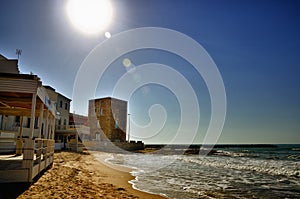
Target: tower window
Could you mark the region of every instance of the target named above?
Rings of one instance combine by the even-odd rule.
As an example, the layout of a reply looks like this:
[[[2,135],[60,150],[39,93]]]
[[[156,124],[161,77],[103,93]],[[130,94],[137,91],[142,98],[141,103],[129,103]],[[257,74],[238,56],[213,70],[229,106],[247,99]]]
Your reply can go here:
[[[68,104],[66,102],[65,104],[65,110],[69,109],[68,108]]]

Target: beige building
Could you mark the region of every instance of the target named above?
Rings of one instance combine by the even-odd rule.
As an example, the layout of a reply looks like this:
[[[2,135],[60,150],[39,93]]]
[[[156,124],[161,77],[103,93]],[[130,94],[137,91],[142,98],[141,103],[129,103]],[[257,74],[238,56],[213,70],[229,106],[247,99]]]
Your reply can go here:
[[[0,54],[0,72],[3,73],[15,74],[19,74],[20,73],[18,67],[18,60],[16,59],[8,59]]]
[[[71,99],[70,99],[55,91],[55,89],[50,86],[44,86],[49,96],[51,101],[55,104],[56,108],[56,115],[57,117],[55,125],[56,126],[56,130],[64,130],[68,129],[70,112],[70,107]]]
[[[89,100],[89,122],[91,134],[91,139],[98,140],[105,140],[107,139],[114,142],[126,142],[126,136],[127,114],[127,101],[125,101],[109,97],[106,98],[104,98]]]

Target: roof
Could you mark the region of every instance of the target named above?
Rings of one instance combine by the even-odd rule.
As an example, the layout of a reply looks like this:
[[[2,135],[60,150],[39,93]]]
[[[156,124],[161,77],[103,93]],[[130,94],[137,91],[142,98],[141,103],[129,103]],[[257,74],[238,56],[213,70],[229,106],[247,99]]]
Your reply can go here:
[[[50,90],[54,92],[59,96],[71,102],[72,100],[69,98],[56,91],[54,88],[48,85],[43,85],[44,88],[48,90]]]
[[[114,100],[126,102],[128,101],[124,100],[111,97],[106,97],[102,98],[91,99],[88,101],[93,101],[106,100]]]
[[[0,55],[0,60],[9,60],[1,54]]]
[[[38,108],[41,104],[45,104],[48,109],[55,116],[55,109],[53,104],[49,103],[47,94],[43,87],[41,86],[42,84],[40,80],[37,75],[13,74],[6,74],[0,73],[0,114],[9,115],[25,115],[30,116],[31,113],[32,95],[37,93],[36,104]],[[39,113],[39,110],[36,111],[36,117]]]

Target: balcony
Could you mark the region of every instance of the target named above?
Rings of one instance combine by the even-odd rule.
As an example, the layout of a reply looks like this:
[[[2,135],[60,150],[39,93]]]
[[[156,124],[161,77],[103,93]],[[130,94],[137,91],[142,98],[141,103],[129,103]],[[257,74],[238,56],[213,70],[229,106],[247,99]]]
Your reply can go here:
[[[77,131],[78,133],[89,134],[90,128],[84,125],[56,125],[55,129],[57,133],[58,132],[73,132]]]

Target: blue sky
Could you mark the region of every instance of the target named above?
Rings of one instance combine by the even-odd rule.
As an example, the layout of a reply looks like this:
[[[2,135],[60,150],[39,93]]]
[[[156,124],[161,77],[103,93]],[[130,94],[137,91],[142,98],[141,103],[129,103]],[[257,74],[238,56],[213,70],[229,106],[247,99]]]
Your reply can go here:
[[[167,28],[181,32],[192,38],[202,45],[214,60],[222,76],[226,90],[227,102],[227,114],[224,128],[219,140],[220,143],[300,143],[300,19],[300,1],[293,0],[257,1],[253,0],[237,1],[232,0],[224,1],[218,0],[210,1],[192,0],[188,1],[168,0],[154,0],[150,1],[138,0],[112,1],[114,12],[113,21],[107,29],[112,35],[134,28],[147,27],[160,27]],[[20,47],[23,52],[21,56],[19,65],[21,72],[26,73],[32,72],[40,76],[44,84],[50,85],[71,99],[76,74],[87,55],[100,43],[105,40],[104,33],[93,36],[87,35],[74,28],[67,17],[65,7],[67,1],[55,0],[28,0],[24,1],[12,0],[2,0],[0,10],[1,25],[0,36],[0,53],[9,58],[16,58],[15,49]],[[104,76],[106,84],[99,84],[96,97],[111,95],[111,85],[127,70],[121,69],[113,69],[120,65],[124,57],[130,57],[136,65],[155,62],[169,65],[184,75],[191,84],[197,95],[201,112],[200,126],[195,142],[201,142],[208,124],[210,116],[210,101],[207,89],[203,80],[186,61],[169,53],[156,50],[143,50],[127,54],[114,62]],[[156,85],[148,85],[137,90],[132,96],[129,102],[131,117],[137,123],[143,125],[150,121],[148,114],[148,108],[153,104],[159,103],[164,106],[168,116],[165,126],[160,135],[147,140],[152,143],[167,142],[171,139],[180,119],[180,111],[175,95],[166,88]],[[78,113],[87,113],[87,110],[74,110]]]

